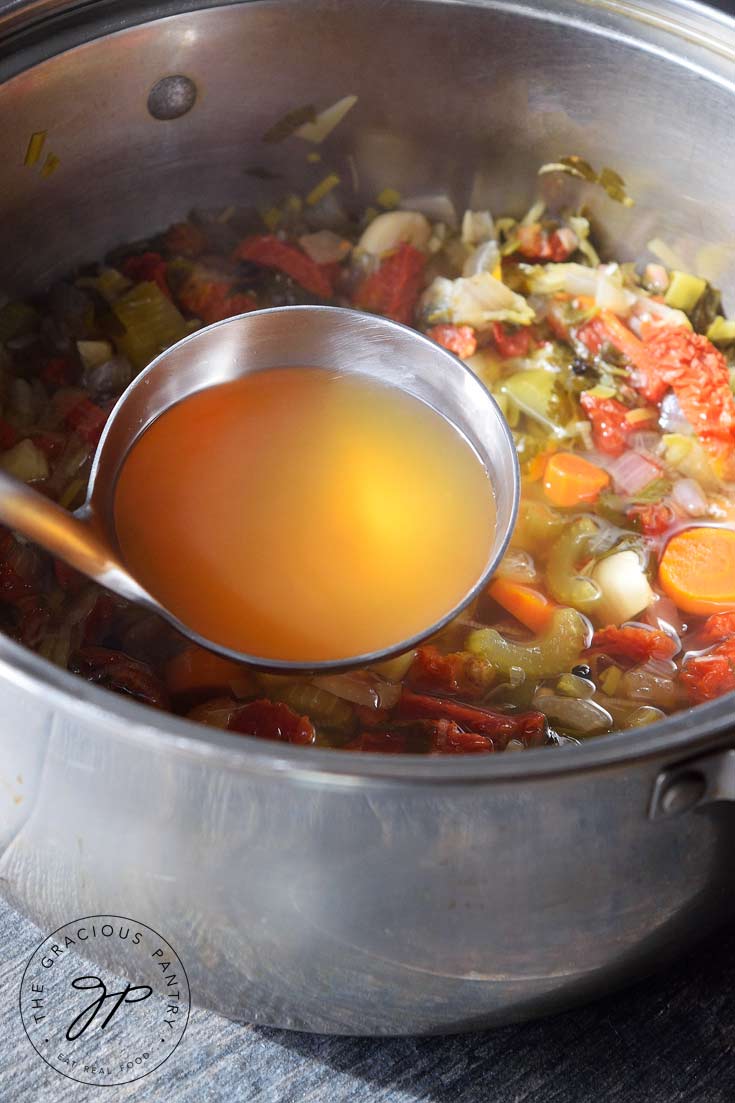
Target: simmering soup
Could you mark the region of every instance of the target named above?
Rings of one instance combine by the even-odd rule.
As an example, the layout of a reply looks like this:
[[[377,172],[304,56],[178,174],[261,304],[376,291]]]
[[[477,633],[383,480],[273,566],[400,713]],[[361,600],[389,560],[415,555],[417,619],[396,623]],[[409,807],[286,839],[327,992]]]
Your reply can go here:
[[[445,617],[477,583],[488,561],[493,534],[494,502],[488,475],[473,449],[452,424],[424,403],[402,391],[361,375],[294,367],[266,370],[194,394],[165,413],[137,440],[123,466],[115,496],[116,525],[124,558],[147,588],[186,623],[207,638],[239,651],[271,659],[304,662],[344,659],[373,652],[410,638]]]

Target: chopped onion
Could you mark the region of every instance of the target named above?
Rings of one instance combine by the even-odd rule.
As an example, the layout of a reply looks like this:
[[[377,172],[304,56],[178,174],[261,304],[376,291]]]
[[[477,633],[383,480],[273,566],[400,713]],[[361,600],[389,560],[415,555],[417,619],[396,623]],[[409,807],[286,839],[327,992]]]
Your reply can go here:
[[[85,373],[85,385],[94,399],[101,400],[121,394],[133,377],[133,368],[125,356],[114,356]]]
[[[461,234],[462,242],[466,245],[472,247],[493,240],[497,240],[497,233],[493,218],[489,210],[475,211],[467,210],[463,217]]]
[[[660,435],[654,431],[648,430],[642,430],[631,434],[629,441],[630,447],[636,451],[651,456],[655,455],[660,443]]]
[[[621,315],[627,315],[636,300],[635,295],[622,286],[622,278],[618,264],[603,265],[598,269],[595,296],[596,302],[600,309],[605,309]]]
[[[369,674],[356,673],[350,674],[322,676],[312,679],[312,684],[350,702],[372,709],[391,708],[397,704],[401,694],[401,684],[392,684]]]
[[[536,580],[537,573],[533,559],[529,552],[516,548],[511,548],[506,553],[495,571],[498,576],[507,577],[519,582],[532,582]]]
[[[478,330],[487,329],[494,321],[505,321],[522,325],[530,324],[534,319],[534,314],[525,299],[486,271],[471,277],[451,280],[444,277],[436,277],[424,293],[421,305],[428,324],[447,322],[459,325],[469,325]]]
[[[657,465],[636,451],[629,450],[611,463],[608,470],[614,481],[616,490],[626,495],[634,495],[661,475],[661,468]]]
[[[645,620],[655,628],[666,632],[679,638],[683,630],[683,625],[679,611],[672,599],[666,596],[660,596],[645,610]]]
[[[674,484],[671,496],[676,505],[684,511],[689,517],[701,517],[707,515],[709,508],[708,503],[700,484],[692,478],[678,479]]]
[[[659,672],[659,667],[653,667],[652,662],[629,670],[623,676],[620,686],[620,693],[626,697],[645,701],[650,704],[671,711],[675,709],[679,701],[680,694],[672,676],[672,672]]]
[[[109,341],[101,340],[78,340],[76,344],[80,359],[85,370],[90,371],[109,361],[113,355],[113,347]]]
[[[0,468],[23,482],[30,483],[48,478],[49,472],[48,462],[44,453],[30,439],[26,438],[18,442],[14,446],[0,454]]]
[[[475,247],[464,263],[461,274],[465,277],[471,277],[484,271],[493,272],[500,261],[500,254],[499,247],[496,241],[490,240]]]
[[[661,401],[659,424],[666,433],[679,433],[689,435],[693,433],[693,427],[681,410],[678,398],[673,392],[668,392]]]
[[[652,706],[644,705],[635,709],[628,717],[624,725],[624,729],[629,729],[642,727],[666,718],[666,714],[660,709]]]
[[[328,264],[341,261],[351,250],[351,245],[347,240],[330,230],[322,230],[314,233],[302,235],[299,239],[300,246],[309,257],[318,264]]]

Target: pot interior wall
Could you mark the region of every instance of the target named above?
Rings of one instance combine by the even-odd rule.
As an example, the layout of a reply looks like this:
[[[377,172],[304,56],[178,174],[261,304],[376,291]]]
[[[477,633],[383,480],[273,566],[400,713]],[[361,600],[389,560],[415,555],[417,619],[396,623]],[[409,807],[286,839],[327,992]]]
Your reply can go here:
[[[625,18],[622,7],[561,3],[553,13],[534,6],[418,2],[298,4],[265,0],[177,14],[86,42],[11,77],[0,88],[0,127],[4,150],[0,207],[5,247],[0,258],[0,290],[7,294],[38,287],[125,240],[140,238],[193,208],[249,202],[264,207],[290,191],[305,192],[333,169],[341,175],[340,194],[348,207],[370,202],[386,184],[407,195],[448,191],[460,209],[467,204],[520,214],[532,200],[539,183],[552,203],[576,197],[588,201],[605,229],[607,248],[626,258],[644,257],[648,240],[662,237],[692,267],[727,287],[735,274],[735,207],[731,201],[735,150],[730,140],[734,89],[726,78],[728,60],[646,22]],[[309,103],[321,108],[352,92],[358,103],[324,146],[320,164],[307,161],[310,145],[293,137],[279,144],[263,143],[262,136],[287,111]],[[557,174],[536,180],[538,165],[572,153],[621,171],[637,205],[630,210]],[[146,108],[151,87],[170,73],[184,75],[196,84],[196,103],[177,120],[156,120]],[[23,165],[31,134],[46,132],[43,154],[34,166]],[[53,173],[43,175],[49,153],[60,159]],[[54,51],[52,23],[42,50]]]

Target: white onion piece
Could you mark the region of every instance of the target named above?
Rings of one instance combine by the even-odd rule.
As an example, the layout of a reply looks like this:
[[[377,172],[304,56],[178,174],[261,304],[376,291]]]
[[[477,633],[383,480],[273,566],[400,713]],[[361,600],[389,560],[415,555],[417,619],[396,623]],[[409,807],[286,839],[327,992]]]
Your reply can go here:
[[[304,251],[316,264],[328,264],[341,261],[351,249],[350,243],[339,235],[330,230],[322,230],[314,233],[303,235],[299,238],[299,244]]]
[[[614,481],[616,490],[628,495],[634,495],[655,479],[660,476],[661,470],[659,466],[637,452],[629,450],[610,464],[608,470]]]
[[[598,268],[595,295],[595,300],[600,309],[605,309],[620,315],[627,315],[636,300],[635,294],[623,288],[619,270],[616,264]]]
[[[496,241],[490,240],[476,247],[464,263],[462,273],[463,277],[471,277],[484,271],[493,272],[500,260],[500,254],[499,247]]]
[[[693,434],[693,427],[682,411],[677,396],[672,392],[668,392],[661,401],[659,424],[666,433],[678,433],[688,435]]]
[[[352,703],[374,709],[395,707],[401,695],[401,684],[392,684],[369,675],[356,673],[352,674],[322,676],[312,679],[312,684]]]
[[[463,216],[461,232],[461,239],[464,244],[471,247],[498,238],[493,218],[489,210],[473,211],[468,209]]]
[[[511,548],[505,555],[498,566],[495,574],[521,582],[532,582],[536,580],[537,572],[531,554],[521,549]]]
[[[684,511],[688,516],[695,517],[705,516],[709,510],[708,502],[700,485],[697,481],[691,478],[678,479],[674,484],[671,496],[676,505]]]
[[[654,431],[650,430],[642,430],[632,434],[629,440],[629,444],[632,449],[643,454],[654,455],[660,444],[660,435]]]
[[[659,673],[650,668],[650,663],[626,672],[621,680],[619,693],[626,697],[644,701],[657,707],[670,711],[676,708],[679,698],[679,691],[674,681],[671,673]]]
[[[652,627],[665,632],[679,639],[683,630],[683,625],[679,611],[672,599],[666,596],[660,596],[645,610],[645,619]]]

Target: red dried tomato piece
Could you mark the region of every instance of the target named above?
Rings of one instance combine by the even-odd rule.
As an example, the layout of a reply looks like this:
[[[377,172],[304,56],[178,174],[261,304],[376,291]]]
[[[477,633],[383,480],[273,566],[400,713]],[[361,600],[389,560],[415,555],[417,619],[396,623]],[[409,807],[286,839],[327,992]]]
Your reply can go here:
[[[481,697],[487,690],[494,678],[494,669],[490,663],[479,657],[466,652],[443,654],[432,644],[418,649],[415,659],[408,673],[406,681],[409,685],[438,692],[470,697]]]
[[[72,361],[65,357],[58,357],[47,360],[40,372],[40,378],[45,385],[56,387],[62,387],[69,386],[76,378],[78,373],[76,367]]]
[[[159,253],[150,251],[139,255],[126,257],[121,266],[121,271],[126,277],[136,283],[145,282],[154,282],[167,297],[171,299],[171,294],[167,280],[167,263]]]
[[[36,593],[31,593],[17,599],[14,603],[17,615],[19,633],[18,638],[27,646],[33,648],[37,647],[44,635],[51,619],[51,613],[45,598]]]
[[[593,355],[598,355],[605,344],[609,342],[609,335],[604,323],[599,316],[595,316],[587,321],[578,328],[576,332],[576,337],[589,351]]]
[[[116,614],[120,606],[120,600],[112,597],[109,593],[102,591],[98,596],[93,606],[84,621],[83,645],[97,645],[110,633]]]
[[[549,261],[558,262],[565,261],[575,250],[577,246],[577,239],[567,231],[566,236],[557,230],[550,232],[546,231],[537,223],[526,225],[520,225],[517,230],[518,251],[524,258],[537,261]]]
[[[465,730],[490,737],[498,749],[504,749],[510,739],[515,738],[534,745],[543,741],[546,734],[546,719],[542,713],[535,711],[513,714],[504,713],[483,707],[463,705],[458,702],[438,697],[417,694],[404,686],[396,711],[396,716],[403,719],[450,720]]]
[[[432,327],[426,332],[427,336],[462,359],[470,358],[477,350],[477,341],[474,329],[467,325],[440,324]]]
[[[448,720],[438,720],[431,736],[430,753],[443,754],[490,753],[495,751],[494,739],[480,733],[462,730],[456,723]]]
[[[627,408],[615,398],[602,398],[584,391],[580,397],[580,404],[591,423],[593,442],[598,450],[614,456],[620,455],[626,448],[628,438],[634,426],[626,418]]]
[[[660,366],[660,379],[673,388],[685,417],[690,421],[698,436],[706,442],[722,443],[730,447],[735,446],[735,399],[730,388],[728,366],[725,356],[705,337],[682,327],[661,327],[646,343],[646,351]]]
[[[611,626],[595,631],[591,645],[591,649],[602,651],[611,658],[635,663],[642,663],[652,659],[670,659],[678,649],[676,641],[666,633],[659,630],[633,626]]]
[[[58,584],[64,591],[73,592],[80,590],[87,582],[86,577],[63,561],[64,560],[54,559],[53,564],[54,575]]]
[[[405,324],[411,324],[416,303],[421,290],[426,259],[424,254],[409,244],[403,242],[398,248],[383,260],[377,270],[365,279],[358,288],[352,304],[360,309],[376,313]]]
[[[236,259],[248,260],[261,265],[279,270],[292,278],[306,290],[320,297],[328,299],[333,297],[332,281],[324,266],[318,264],[296,246],[282,241],[274,235],[256,235],[244,239],[238,246],[234,254]]]
[[[513,332],[508,330],[502,323],[494,322],[491,328],[493,340],[499,354],[503,358],[513,358],[527,356],[532,344],[532,335],[528,327],[522,327]]]
[[[39,555],[32,546],[19,543],[8,529],[0,526],[0,601],[15,605],[25,597],[36,592],[42,580],[43,568]]]
[[[256,297],[249,293],[232,293],[233,281],[208,277],[194,272],[179,291],[178,298],[181,305],[186,311],[200,318],[207,325],[244,313],[257,309],[258,305]]]
[[[390,712],[386,709],[376,709],[366,706],[359,705],[355,707],[355,712],[358,724],[370,729],[377,728],[387,722]]]
[[[289,707],[283,703],[261,699],[246,704],[231,714],[228,725],[229,729],[244,734],[270,740],[296,744],[312,744],[315,739],[315,730],[308,717],[298,715]]]
[[[71,428],[84,440],[95,447],[98,442],[110,411],[105,411],[87,398],[83,398],[66,413],[65,420],[67,425]]]
[[[692,703],[697,704],[714,699],[735,689],[735,637],[731,637],[705,654],[693,656],[687,660],[681,672],[680,679],[685,688]]]
[[[19,435],[16,429],[8,422],[0,417],[0,450],[6,450],[12,447],[18,440]]]
[[[344,749],[380,753],[405,753],[408,749],[408,734],[399,730],[394,731],[376,728],[363,731],[356,740],[347,745]]]
[[[164,248],[173,255],[196,259],[207,249],[208,243],[207,237],[201,229],[189,222],[181,222],[171,226],[164,236]]]
[[[645,536],[657,536],[662,534],[673,524],[675,517],[673,509],[666,503],[659,502],[648,504],[634,505],[628,508],[627,515],[637,526]]]
[[[702,628],[702,636],[707,641],[714,642],[722,640],[727,637],[735,634],[735,611],[728,611],[714,614],[709,617]]]
[[[150,706],[166,710],[170,708],[170,702],[164,686],[148,664],[131,658],[120,651],[101,647],[85,646],[76,651],[70,662],[69,669],[91,682],[113,691],[129,696]]]
[[[50,459],[55,459],[61,452],[64,446],[65,441],[61,435],[42,431],[31,434],[30,440]]]

